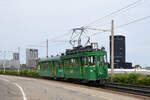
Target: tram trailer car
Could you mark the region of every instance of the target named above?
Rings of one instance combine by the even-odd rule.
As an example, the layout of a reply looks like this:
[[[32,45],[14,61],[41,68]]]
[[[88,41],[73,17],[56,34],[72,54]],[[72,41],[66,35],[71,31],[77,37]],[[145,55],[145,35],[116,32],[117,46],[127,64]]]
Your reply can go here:
[[[107,56],[107,52],[103,49],[105,48],[100,49],[94,48],[92,43],[90,46],[84,47],[81,46],[73,48],[73,50],[66,50],[66,54],[65,55],[63,54],[60,56],[52,57],[44,60],[40,60],[39,63],[39,67],[40,67],[39,71],[39,75],[42,77],[48,77],[58,79],[72,79],[80,81],[89,82],[95,82],[99,84],[106,84],[104,83],[108,81],[108,71]]]

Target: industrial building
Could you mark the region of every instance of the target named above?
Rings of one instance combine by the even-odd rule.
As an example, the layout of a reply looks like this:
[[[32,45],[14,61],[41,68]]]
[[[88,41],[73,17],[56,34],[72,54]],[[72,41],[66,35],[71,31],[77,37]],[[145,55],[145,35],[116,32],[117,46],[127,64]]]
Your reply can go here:
[[[27,69],[36,69],[37,68],[38,54],[38,49],[28,49],[30,48],[26,49],[26,65]]]
[[[19,53],[13,53],[13,60],[19,60]]]
[[[15,70],[19,68],[20,68],[19,54],[20,53],[13,53],[13,59],[10,60],[6,59],[1,59],[0,62],[0,67],[2,70],[5,66],[6,69],[11,69]]]
[[[118,68],[131,69],[132,67],[132,63],[126,62],[126,49],[125,36],[121,35],[115,35],[114,38],[114,68]],[[111,35],[110,37],[110,64],[111,62]]]

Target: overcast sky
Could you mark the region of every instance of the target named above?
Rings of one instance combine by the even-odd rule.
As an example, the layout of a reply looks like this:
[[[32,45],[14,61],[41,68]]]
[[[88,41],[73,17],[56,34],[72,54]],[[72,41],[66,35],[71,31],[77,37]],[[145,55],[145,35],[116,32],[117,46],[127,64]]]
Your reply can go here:
[[[110,13],[128,5],[138,0],[0,0],[0,50],[3,51],[5,50],[10,51],[16,51],[19,46],[21,49],[21,63],[25,63],[25,48],[35,48],[39,49],[39,57],[46,57],[46,51],[44,47],[32,47],[31,45],[41,46],[45,45],[45,40],[47,39],[55,41],[60,41],[69,40],[71,34],[66,34],[69,30],[73,28],[80,27],[106,15]],[[145,19],[145,20],[132,24],[126,26],[115,30],[115,34],[126,35],[126,54],[128,62],[133,62],[133,65],[138,64],[145,66],[150,66],[150,60],[149,62],[150,52],[150,19]],[[117,15],[108,17],[103,20],[100,20],[95,23],[89,25],[94,28],[106,29],[110,29],[111,25],[110,26],[111,19],[115,19],[115,26],[121,25],[146,16],[150,16],[150,0],[142,0],[138,4],[134,6],[129,9],[122,11]],[[64,52],[66,48],[70,48],[69,43],[61,42],[53,42],[49,41],[49,55],[56,55],[57,53]],[[91,41],[100,43],[98,47],[105,46],[109,56],[109,38],[110,32],[105,33],[99,34],[91,37]],[[89,35],[100,31],[90,31]],[[6,58],[10,59],[11,55],[9,52]],[[2,55],[0,58],[3,58]]]

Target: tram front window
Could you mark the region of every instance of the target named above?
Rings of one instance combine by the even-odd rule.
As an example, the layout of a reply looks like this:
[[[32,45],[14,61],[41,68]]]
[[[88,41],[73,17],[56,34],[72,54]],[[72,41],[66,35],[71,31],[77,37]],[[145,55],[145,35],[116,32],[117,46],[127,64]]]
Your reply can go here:
[[[104,55],[103,57],[104,65],[107,65],[107,55]]]

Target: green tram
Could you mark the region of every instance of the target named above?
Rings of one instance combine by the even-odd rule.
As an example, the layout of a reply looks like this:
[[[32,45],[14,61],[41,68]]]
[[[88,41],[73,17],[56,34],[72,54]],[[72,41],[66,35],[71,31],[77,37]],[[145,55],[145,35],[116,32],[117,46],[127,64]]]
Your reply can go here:
[[[97,49],[93,48],[92,43],[91,46],[83,47],[76,47],[72,49],[74,50],[66,50],[66,54],[65,55],[63,54],[60,56],[52,57],[44,60],[40,60],[39,63],[39,67],[40,67],[39,71],[39,75],[43,77],[49,77],[57,79],[74,79],[86,82],[96,82],[100,84],[104,84],[108,79],[108,71],[107,56],[107,52],[103,49],[105,48],[99,49]]]

